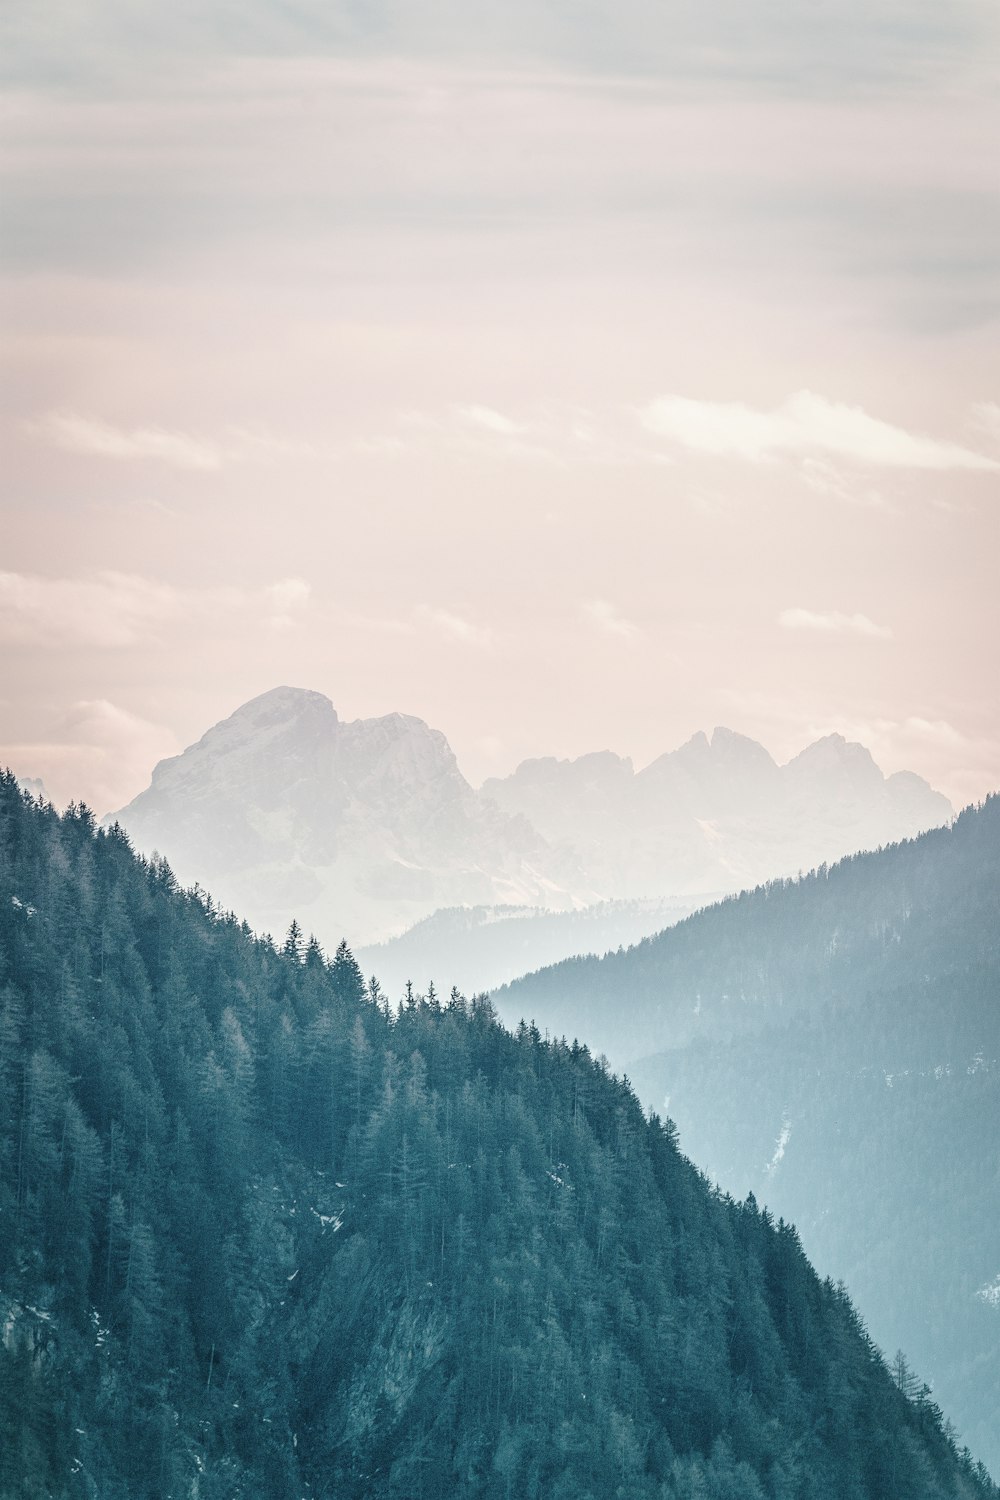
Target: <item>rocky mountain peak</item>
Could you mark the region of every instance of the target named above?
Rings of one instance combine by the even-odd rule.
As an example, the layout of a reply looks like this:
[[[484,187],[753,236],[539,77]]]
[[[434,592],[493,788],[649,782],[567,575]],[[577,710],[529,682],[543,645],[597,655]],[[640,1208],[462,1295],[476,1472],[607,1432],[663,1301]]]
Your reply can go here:
[[[788,763],[784,769],[787,775],[795,780],[823,778],[835,780],[861,790],[873,791],[884,786],[885,778],[866,747],[835,732],[821,738],[808,746]]]

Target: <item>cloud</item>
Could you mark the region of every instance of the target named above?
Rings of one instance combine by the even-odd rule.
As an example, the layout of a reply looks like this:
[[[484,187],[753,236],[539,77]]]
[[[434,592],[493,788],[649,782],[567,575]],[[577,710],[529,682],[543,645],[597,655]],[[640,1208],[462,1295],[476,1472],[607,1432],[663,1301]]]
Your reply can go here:
[[[780,612],[778,622],[783,629],[809,631],[828,634],[854,634],[885,639],[891,638],[893,632],[887,627],[878,625],[861,612],[850,615],[840,612],[819,613],[800,608],[791,608]]]
[[[188,434],[153,426],[144,426],[127,429],[73,412],[50,413],[36,426],[57,447],[77,454],[118,460],[153,459],[181,469],[208,471],[221,469],[224,456],[220,449]]]
[[[274,628],[288,628],[309,604],[310,585],[300,578],[286,578],[259,589],[178,587],[142,576],[108,570],[80,578],[53,578],[35,574],[0,572],[0,642],[47,648],[95,647],[109,649],[127,647],[151,638],[165,625],[241,614],[263,619]]]
[[[41,777],[47,793],[60,806],[83,795],[99,815],[123,804],[148,784],[153,765],[181,748],[173,732],[104,698],[79,700],[69,705],[38,740],[0,745],[0,758],[26,777]]]
[[[870,485],[853,483],[833,465],[823,459],[807,457],[802,460],[800,472],[807,485],[818,493],[828,495],[837,500],[853,506],[860,506],[893,514],[895,509],[879,491]]]
[[[220,459],[252,460],[261,458],[273,461],[324,458],[336,456],[339,450],[336,444],[327,443],[322,445],[283,435],[263,426],[249,428],[245,426],[230,424],[225,429],[228,441],[225,449],[219,448]]]
[[[616,607],[606,600],[597,599],[583,603],[582,609],[586,618],[605,634],[622,639],[633,640],[641,636],[642,632],[639,626],[620,615]]]
[[[456,407],[456,414],[465,421],[494,434],[513,437],[521,435],[528,430],[524,425],[515,422],[501,412],[489,407],[478,405]]]
[[[650,5],[647,0],[599,0],[584,11],[552,0],[514,0],[499,8],[432,0],[422,5],[274,4],[272,0],[245,0],[239,7],[209,0],[198,6],[170,6],[135,0],[127,7],[81,5],[70,0],[52,0],[44,7],[10,6],[2,62],[4,75],[18,82],[46,79],[59,85],[136,87],[141,77],[149,90],[164,69],[192,59],[200,66],[214,57],[361,55],[377,50],[391,56],[476,56],[495,63],[551,64],[558,69],[581,68],[601,73],[749,82],[769,92],[863,90],[876,82],[904,90],[961,67],[960,77],[995,54],[992,7],[980,0],[953,0],[945,7],[923,0],[848,0],[821,12],[803,0],[790,0],[780,8],[755,0],[734,7]],[[120,24],[123,10],[132,24]]]
[[[629,414],[609,407],[598,416],[590,409],[571,402],[548,400],[533,402],[525,418],[518,420],[493,407],[481,405],[453,405],[437,411],[406,409],[397,416],[405,436],[391,435],[357,445],[362,452],[397,452],[436,446],[477,456],[565,468],[583,464],[591,471],[598,467],[667,467],[676,460],[648,441],[636,442],[635,425]]]
[[[956,444],[913,433],[873,417],[859,407],[834,402],[803,389],[772,410],[761,410],[736,402],[703,401],[672,395],[657,398],[638,411],[644,428],[683,447],[703,454],[758,462],[777,457],[823,452],[865,465],[932,470],[1000,470],[1000,462]]]
[[[992,402],[981,402],[974,404],[972,410],[972,418],[975,426],[996,440],[1000,440],[1000,405]]]
[[[533,417],[531,423],[517,421],[494,408],[481,405],[453,405],[436,412],[414,409],[401,410],[398,418],[404,434],[388,435],[378,441],[377,447],[398,451],[416,448],[425,450],[440,446],[480,458],[485,455],[505,460],[563,464],[565,455],[561,452],[560,433],[549,422]],[[371,452],[373,447],[370,440],[365,447]]]
[[[947,747],[958,748],[963,747],[969,743],[967,737],[946,720],[929,720],[920,716],[908,716],[901,724],[888,726],[899,729],[910,739],[928,742]]]
[[[263,590],[264,596],[272,611],[269,617],[269,623],[272,628],[280,630],[288,629],[295,624],[302,611],[308,606],[311,594],[311,586],[305,580],[295,577],[288,577],[268,586]]]
[[[415,634],[415,627],[412,621],[389,616],[379,616],[366,614],[351,610],[344,610],[341,615],[343,623],[352,630],[368,632],[375,635],[402,636],[411,636]]]
[[[43,646],[92,646],[111,648],[127,646],[148,635],[156,625],[177,615],[180,605],[176,589],[140,576],[106,571],[87,578],[49,578],[38,575],[7,572],[0,573],[0,641]]]
[[[421,606],[416,611],[418,618],[425,620],[444,635],[468,645],[484,649],[490,648],[494,643],[494,633],[488,628],[479,626],[449,611],[437,607]]]

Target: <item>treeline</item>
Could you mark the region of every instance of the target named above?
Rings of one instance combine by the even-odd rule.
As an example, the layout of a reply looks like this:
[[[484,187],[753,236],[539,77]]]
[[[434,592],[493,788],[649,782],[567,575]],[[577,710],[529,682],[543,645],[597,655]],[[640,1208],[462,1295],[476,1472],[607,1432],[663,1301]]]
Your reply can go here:
[[[902,1344],[977,1454],[1000,1475],[1000,1311],[990,1290],[998,1275],[996,1226],[1000,1212],[1000,1180],[996,1171],[1000,1091],[1000,797],[993,796],[945,829],[730,899],[619,955],[563,965],[532,976],[495,998],[505,1015],[527,1014],[556,1033],[572,1025],[626,1066],[641,1099],[670,1111],[686,1150],[722,1187],[741,1199],[749,1190],[798,1226],[808,1254],[821,1272],[845,1279],[876,1340],[888,1353]]]
[[[930,1395],[884,1365],[843,1290],[815,1277],[789,1224],[714,1193],[678,1151],[670,1123],[644,1115],[632,1091],[580,1046],[501,1028],[488,1001],[408,993],[397,1013],[342,946],[331,960],[293,928],[280,950],[194,891],[180,891],[165,863],[137,860],[120,830],[99,831],[83,806],[62,814],[21,794],[10,774],[0,779],[0,1497],[82,1497],[401,1497],[521,1496],[724,1500],[996,1496],[986,1473],[955,1446]]]
[[[551,1031],[576,1030],[616,1061],[627,1061],[700,1040],[727,1039],[765,1029],[779,1019],[784,1025],[802,1010],[812,1015],[851,1004],[870,990],[921,984],[943,964],[995,963],[1000,952],[1000,795],[962,813],[951,827],[932,830],[916,839],[826,865],[795,880],[777,880],[723,900],[617,954],[575,958],[528,975],[499,991],[494,998],[503,1016],[532,1016]],[[617,1001],[622,994],[630,996],[626,1012]]]

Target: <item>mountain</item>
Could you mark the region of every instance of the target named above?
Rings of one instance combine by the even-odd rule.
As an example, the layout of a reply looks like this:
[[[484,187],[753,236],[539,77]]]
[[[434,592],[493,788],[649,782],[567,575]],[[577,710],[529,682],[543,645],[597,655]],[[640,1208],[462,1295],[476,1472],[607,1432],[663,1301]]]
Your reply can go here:
[[[1000,1261],[996,1236],[1000,1199],[1000,797],[921,838],[823,868],[796,882],[776,882],[716,905],[624,953],[566,963],[527,977],[496,996],[499,1012],[513,1022],[525,1015],[556,1035],[580,1036],[626,1069],[642,1100],[674,1118],[692,1155],[723,1188],[741,1197],[750,1190],[799,1227],[807,1250],[822,1271],[847,1282],[881,1347],[903,1343],[976,1450],[1000,1470]]]
[[[571,859],[555,854],[523,819],[502,813],[468,785],[444,736],[418,719],[400,714],[343,724],[329,699],[318,693],[283,686],[250,701],[179,756],[159,763],[149,788],[115,816],[142,850],[165,853],[181,881],[199,883],[262,930],[284,932],[293,917],[333,943],[347,931],[372,940],[401,929],[437,908],[460,903],[571,905],[568,882],[579,889],[584,883]]]
[[[7,774],[0,791],[0,1496],[74,1500],[220,1500],[224,1497],[499,1500],[530,1494],[570,1500],[997,1500],[990,1478],[951,1438],[937,1405],[901,1356],[885,1365],[842,1289],[814,1275],[793,1229],[756,1206],[716,1195],[679,1151],[671,1130],[584,1049],[502,1029],[487,1001],[415,999],[396,1017],[366,987],[345,944],[331,960],[291,935],[280,952],[196,893],[181,891],[164,861],[138,861],[119,827],[99,832],[85,808],[58,813],[24,796]]]
[[[514,905],[442,908],[393,939],[354,950],[364,973],[374,973],[391,996],[401,996],[409,981],[422,991],[430,982],[443,983],[470,994],[493,990],[530,970],[585,953],[602,954],[634,943],[650,933],[664,929],[690,913],[701,902],[671,903],[649,899],[598,903],[565,913]]]
[[[553,847],[572,849],[594,883],[608,898],[685,896],[735,890],[781,875],[791,875],[854,852],[902,839],[949,821],[952,805],[919,777],[905,771],[885,778],[865,748],[833,734],[815,743],[782,767],[757,742],[719,726],[710,739],[702,732],[636,774],[630,761],[609,754],[589,755],[570,761],[548,758],[523,762],[509,778],[487,780],[482,790],[506,812],[523,815]]]
[[[636,774],[629,762],[605,751],[572,761],[534,760],[477,791],[467,783],[443,734],[404,714],[344,723],[323,694],[283,686],[250,701],[179,756],[157,765],[149,788],[115,815],[141,850],[166,854],[182,882],[200,884],[263,931],[283,932],[294,917],[332,946],[346,933],[365,945],[392,938],[444,907],[516,907],[569,911],[618,901],[651,903],[648,933],[657,929],[659,907],[690,909],[714,895],[911,834],[950,819],[950,803],[908,772],[884,778],[865,749],[832,735],[779,769],[762,746],[722,728],[700,736]],[[516,973],[497,971],[483,942],[483,968],[472,977],[479,988]],[[430,935],[425,929],[412,944],[426,952]],[[533,962],[561,956],[544,948]]]

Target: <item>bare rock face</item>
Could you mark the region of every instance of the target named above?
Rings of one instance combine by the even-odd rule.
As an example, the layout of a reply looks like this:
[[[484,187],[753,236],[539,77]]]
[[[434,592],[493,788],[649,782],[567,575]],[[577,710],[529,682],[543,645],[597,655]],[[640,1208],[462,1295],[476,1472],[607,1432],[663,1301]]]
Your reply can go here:
[[[396,714],[343,723],[327,696],[307,690],[281,686],[247,703],[180,755],[157,765],[149,788],[116,815],[141,851],[166,855],[184,885],[197,882],[259,929],[280,935],[293,917],[330,947],[345,934],[354,945],[382,941],[445,907],[524,907],[544,915],[611,901],[669,903],[688,910],[702,900],[917,833],[950,819],[951,805],[911,772],[884,777],[867,750],[836,735],[820,740],[783,767],[753,740],[724,728],[698,735],[637,773],[630,761],[605,750],[571,760],[534,759],[477,791],[465,780],[445,736],[416,717]]]

